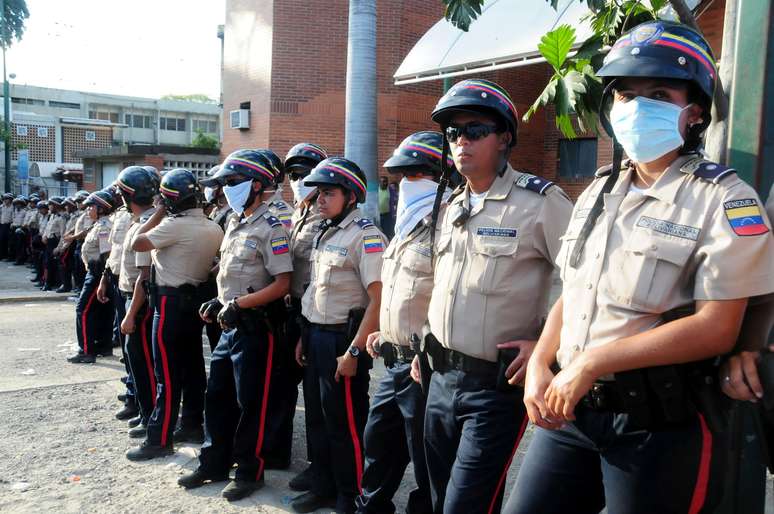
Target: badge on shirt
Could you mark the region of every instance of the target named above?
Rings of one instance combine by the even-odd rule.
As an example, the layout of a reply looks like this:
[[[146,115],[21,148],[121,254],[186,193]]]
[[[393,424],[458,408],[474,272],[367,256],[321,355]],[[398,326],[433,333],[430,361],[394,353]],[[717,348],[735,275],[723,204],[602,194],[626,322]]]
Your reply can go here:
[[[587,208],[584,208],[576,210],[574,217],[574,219],[582,219],[587,218],[589,214],[591,209]]]
[[[363,241],[364,249],[365,253],[376,253],[384,251],[384,246],[381,237],[377,235],[373,235],[369,236],[364,236]]]
[[[255,250],[257,249],[257,242],[254,240],[249,239],[245,239],[244,241],[244,245],[247,247],[252,249]]]
[[[695,227],[677,224],[669,221],[657,219],[646,216],[640,216],[636,226],[650,229],[654,231],[680,238],[697,241],[701,229]]]
[[[408,247],[409,249],[418,253],[426,257],[432,257],[431,249],[428,245],[414,244],[409,244]]]
[[[279,255],[284,254],[289,252],[289,247],[287,238],[284,236],[272,239],[271,238],[271,243],[272,253],[275,255]]]
[[[513,238],[517,237],[517,229],[508,228],[490,227],[478,227],[476,232],[477,236],[486,237]]]
[[[329,244],[327,246],[326,244],[324,251],[327,252],[333,253],[337,253],[342,256],[346,256],[348,252],[347,248]]]
[[[769,230],[764,221],[756,199],[742,199],[729,201],[724,203],[725,213],[728,220],[735,234],[742,236],[754,236],[767,233]]]

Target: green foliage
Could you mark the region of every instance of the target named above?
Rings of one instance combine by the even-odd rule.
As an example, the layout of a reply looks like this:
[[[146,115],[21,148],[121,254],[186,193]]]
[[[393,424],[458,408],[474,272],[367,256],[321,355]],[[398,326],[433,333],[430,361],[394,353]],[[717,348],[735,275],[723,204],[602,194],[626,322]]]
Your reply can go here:
[[[7,49],[16,41],[21,40],[24,32],[26,19],[30,16],[25,0],[5,0],[4,16],[0,23],[0,45]]]
[[[205,104],[217,104],[217,101],[211,98],[204,94],[196,94],[182,95],[168,94],[162,96],[161,99],[164,100],[187,101]]]
[[[555,71],[543,91],[522,118],[526,121],[541,107],[553,105],[556,112],[556,125],[566,137],[572,138],[577,136],[573,119],[582,132],[598,132],[598,112],[602,91],[602,83],[595,73],[602,65],[606,49],[623,33],[642,22],[658,18],[658,12],[669,4],[670,0],[577,0],[588,5],[589,13],[584,19],[592,26],[593,34],[578,47],[575,55],[569,55],[576,44],[575,30],[570,25],[562,25],[542,37],[537,49]],[[442,0],[446,7],[446,20],[466,32],[471,24],[481,13],[483,0]],[[546,0],[556,10],[559,6],[559,0]]]
[[[192,141],[191,146],[201,148],[215,149],[219,148],[219,143],[218,139],[205,133],[200,129],[196,129],[196,134]]]

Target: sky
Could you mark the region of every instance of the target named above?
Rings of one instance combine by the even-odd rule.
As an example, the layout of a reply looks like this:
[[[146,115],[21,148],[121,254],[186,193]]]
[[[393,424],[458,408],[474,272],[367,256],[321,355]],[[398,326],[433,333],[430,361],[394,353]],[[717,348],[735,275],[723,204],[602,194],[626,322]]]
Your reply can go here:
[[[14,44],[7,53],[7,74],[16,73],[12,83],[104,93],[156,98],[166,94],[204,94],[218,100],[220,89],[220,41],[217,37],[217,26],[225,20],[225,0],[26,0],[30,14],[22,40]]]

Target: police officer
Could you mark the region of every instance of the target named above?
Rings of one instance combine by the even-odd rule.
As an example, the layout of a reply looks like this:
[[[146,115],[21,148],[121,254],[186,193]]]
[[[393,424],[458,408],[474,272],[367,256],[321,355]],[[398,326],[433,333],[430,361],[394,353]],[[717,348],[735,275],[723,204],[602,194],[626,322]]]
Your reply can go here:
[[[370,358],[365,350],[366,336],[377,328],[381,292],[380,269],[385,244],[383,234],[367,219],[363,217],[356,204],[366,201],[366,176],[355,163],[343,158],[331,157],[320,162],[304,181],[305,185],[318,187],[318,207],[324,222],[313,243],[311,281],[302,299],[302,312],[306,325],[296,349],[297,361],[302,364],[306,358],[306,414],[308,418],[311,456],[313,472],[312,489],[293,500],[290,506],[297,512],[310,512],[322,507],[334,507],[341,512],[354,512],[356,496],[360,493],[363,466],[362,433],[367,416]]]
[[[408,463],[412,461],[417,488],[409,494],[406,512],[411,513],[432,513],[430,489],[424,453],[424,423],[425,395],[411,375],[411,364],[415,357],[411,344],[412,335],[422,333],[433,284],[432,266],[431,215],[438,185],[433,179],[440,176],[443,135],[438,132],[417,132],[405,138],[384,165],[389,173],[402,175],[396,222],[396,234],[384,253],[381,275],[383,285],[380,316],[380,331],[368,335],[367,348],[372,357],[384,357],[386,373],[373,398],[364,434],[365,466],[362,483],[363,492],[357,501],[359,513],[388,513],[396,511],[391,499],[400,485]]]
[[[23,253],[23,241],[22,232],[17,233],[17,229],[21,229],[24,220],[27,212],[26,207],[28,202],[26,197],[19,195],[12,202],[13,212],[10,229],[11,238],[10,247],[10,256],[14,261],[18,260],[20,254]]]
[[[12,193],[4,193],[2,196],[2,205],[0,205],[0,260],[4,260],[8,259],[10,254],[9,251],[10,231],[11,223],[13,219],[13,213],[14,209],[12,203],[14,198]]]
[[[435,513],[499,512],[507,470],[527,423],[521,388],[507,384],[509,377],[519,384],[547,310],[553,265],[572,206],[565,194],[549,181],[512,169],[507,160],[517,138],[517,113],[508,93],[495,83],[475,79],[456,83],[439,101],[431,117],[442,126],[457,170],[465,179],[465,185],[456,190],[443,216],[435,240],[437,248],[433,289],[428,314],[430,333],[423,339],[432,369],[425,418],[425,448]]]
[[[71,237],[74,242],[74,265],[73,274],[74,292],[78,293],[81,290],[86,273],[86,269],[81,258],[81,248],[86,234],[94,222],[87,213],[87,208],[84,204],[89,195],[87,191],[81,190],[76,193],[76,203],[79,209],[79,214],[73,229],[73,233]]]
[[[153,204],[154,198],[158,193],[158,183],[152,173],[140,166],[130,166],[121,171],[117,180],[117,188],[125,206],[132,216],[132,222],[126,233],[123,244],[118,277],[118,288],[126,307],[120,327],[125,339],[124,352],[133,386],[134,400],[140,415],[139,425],[129,429],[129,437],[146,437],[147,423],[154,409],[156,386],[154,373],[153,348],[151,342],[153,326],[153,311],[149,308],[147,294],[147,284],[150,279],[151,256],[149,252],[135,252],[129,244],[137,231],[155,212]]]
[[[200,203],[200,190],[193,173],[184,169],[175,169],[166,173],[161,180],[160,191],[165,208],[157,210],[137,231],[131,243],[133,251],[140,252],[152,251],[151,292],[154,311],[153,331],[154,367],[157,390],[155,408],[148,422],[146,439],[140,446],[128,451],[126,455],[129,460],[146,460],[171,454],[173,450],[173,430],[177,442],[202,440],[203,405],[206,382],[202,350],[202,324],[197,312],[200,301],[199,285],[207,281],[217,251],[224,234],[217,225],[204,216]],[[184,399],[180,427],[175,430],[182,393]]]
[[[64,215],[66,220],[63,234],[55,251],[59,259],[59,272],[61,284],[56,291],[58,293],[66,293],[72,291],[72,274],[74,258],[73,245],[71,237],[78,217],[77,210],[77,205],[74,197],[68,197],[64,199],[63,204],[66,211]]]
[[[30,226],[35,225],[35,229],[32,234],[30,243],[31,249],[32,259],[35,271],[35,276],[31,280],[38,287],[43,287],[44,267],[43,254],[44,246],[41,240],[41,234],[45,229],[47,222],[49,209],[48,208],[48,201],[42,200],[37,202],[36,206],[37,216],[31,221]]]
[[[285,172],[284,163],[275,152],[269,149],[260,149],[259,151],[271,162],[275,175],[274,193],[269,202],[270,212],[281,221],[288,231],[291,231],[293,210],[284,200],[282,192],[282,188],[285,178]]]
[[[64,198],[57,196],[53,196],[49,201],[49,209],[50,211],[45,229],[41,237],[42,241],[45,246],[44,256],[45,262],[45,283],[43,290],[47,291],[54,290],[58,287],[60,281],[58,261],[58,256],[55,251],[64,232],[66,221],[62,213],[64,205]],[[23,238],[19,238],[22,243],[20,247],[23,250]]]
[[[557,260],[564,284],[562,296],[553,307],[527,370],[525,400],[531,420],[538,426],[506,509],[509,513],[596,513],[605,506],[611,513],[712,512],[722,488],[716,481],[724,470],[718,421],[712,412],[714,367],[709,374],[701,362],[729,352],[735,344],[748,297],[774,292],[774,241],[756,193],[730,169],[700,157],[701,134],[709,123],[717,72],[711,49],[702,36],[683,24],[654,20],[637,26],[615,43],[597,74],[604,78],[603,122],[632,161],[621,170],[619,146],[614,149],[614,164],[597,172],[597,179],[579,196]]]
[[[327,152],[320,146],[310,143],[298,143],[289,150],[284,161],[284,167],[289,179],[294,198],[295,206],[291,222],[292,227],[290,248],[293,259],[294,272],[291,278],[289,317],[287,327],[287,341],[298,341],[301,334],[301,300],[310,281],[312,244],[315,236],[319,231],[322,218],[316,203],[317,189],[302,183],[314,167],[327,157]],[[292,436],[293,417],[295,413],[295,403],[297,399],[297,388],[295,395],[288,388],[288,394],[285,398],[285,434]],[[311,465],[289,481],[289,487],[296,491],[308,491],[311,487]],[[307,436],[307,458],[311,461],[307,418],[305,417]],[[299,374],[303,380],[304,374],[302,368],[295,376],[293,381],[297,386]],[[283,451],[289,456],[290,442],[285,441]],[[287,365],[295,370],[298,366],[295,360]],[[279,441],[274,447],[280,446]]]
[[[23,197],[25,202],[24,206],[23,215],[21,219],[21,223],[14,229],[14,233],[18,241],[14,263],[14,265],[21,265],[25,263],[29,255],[29,231],[27,227],[26,222],[31,213],[35,213],[35,209],[32,206],[33,197]]]
[[[264,484],[265,459],[263,455],[267,418],[273,414],[269,409],[269,393],[274,386],[272,368],[278,351],[272,327],[278,321],[272,312],[284,310],[284,298],[289,288],[292,263],[290,256],[288,235],[280,221],[269,213],[267,202],[274,186],[274,171],[269,160],[255,150],[242,150],[230,154],[222,164],[219,179],[223,181],[223,190],[235,214],[230,220],[221,247],[221,258],[217,278],[218,296],[201,305],[200,314],[205,322],[218,322],[223,328],[222,336],[212,356],[206,397],[205,442],[202,447],[197,470],[180,478],[178,483],[186,488],[199,487],[206,481],[226,480],[232,464],[236,461],[235,479],[221,492],[228,501],[236,501],[249,495]]]
[[[87,271],[76,307],[76,332],[79,348],[78,352],[66,360],[72,363],[95,363],[97,355],[112,355],[111,342],[112,306],[108,303],[99,302],[96,298],[99,283],[110,248],[109,240],[110,228],[110,215],[115,208],[113,195],[106,191],[102,190],[91,194],[84,202],[89,216],[94,222],[85,237],[81,251],[81,256]]]

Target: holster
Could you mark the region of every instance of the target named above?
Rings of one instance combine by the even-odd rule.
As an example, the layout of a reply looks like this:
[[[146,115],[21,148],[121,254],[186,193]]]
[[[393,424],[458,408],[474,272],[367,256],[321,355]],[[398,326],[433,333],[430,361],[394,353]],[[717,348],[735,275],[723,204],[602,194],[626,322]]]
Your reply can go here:
[[[496,390],[503,392],[510,392],[518,388],[519,386],[510,384],[506,374],[509,367],[513,361],[519,355],[519,348],[498,349],[498,370],[496,382]]]
[[[355,309],[350,309],[348,316],[346,334],[348,339],[348,343],[352,341],[356,335],[359,329],[361,323],[363,319],[365,312],[365,308],[357,308]]]
[[[394,346],[388,343],[384,340],[383,336],[380,335],[378,346],[378,354],[382,357],[385,367],[392,368],[397,362],[397,357]]]
[[[412,350],[414,350],[418,357],[419,362],[420,382],[421,389],[425,396],[428,394],[432,370],[430,366],[428,356],[425,350],[424,340],[426,335],[430,333],[428,324],[423,327],[423,336],[421,339],[417,334],[413,333],[411,337],[410,343]]]

